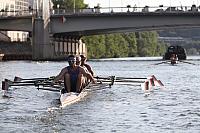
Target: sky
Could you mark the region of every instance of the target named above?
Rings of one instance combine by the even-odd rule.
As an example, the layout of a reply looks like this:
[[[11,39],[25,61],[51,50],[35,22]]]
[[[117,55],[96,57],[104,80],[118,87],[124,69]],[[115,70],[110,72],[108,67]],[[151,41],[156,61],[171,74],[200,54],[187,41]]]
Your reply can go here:
[[[142,7],[146,6],[146,5],[150,7],[153,6],[157,6],[161,5],[166,6],[182,6],[180,5],[185,6],[192,6],[190,5],[194,4],[199,6],[200,2],[200,0],[84,0],[84,3],[89,4],[89,7],[92,8],[98,4],[99,3],[101,7],[126,7],[127,5],[131,5],[132,8],[135,5],[137,5],[137,7]]]

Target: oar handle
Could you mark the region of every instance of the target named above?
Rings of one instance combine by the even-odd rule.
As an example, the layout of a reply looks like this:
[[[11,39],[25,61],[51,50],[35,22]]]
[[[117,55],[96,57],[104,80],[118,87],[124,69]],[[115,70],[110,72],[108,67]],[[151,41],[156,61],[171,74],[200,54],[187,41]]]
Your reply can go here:
[[[95,76],[94,78],[98,79],[102,79],[109,80],[111,79],[109,75],[109,77],[103,77]]]
[[[60,92],[60,90],[56,89],[44,88],[37,87],[39,88],[36,89],[41,90],[46,90],[56,92]]]
[[[115,82],[122,82],[135,83],[144,83],[144,81],[138,81],[134,80],[136,81],[132,80],[115,80]]]
[[[54,76],[53,76],[46,78],[28,78],[26,79],[15,76],[14,81],[24,81],[22,80],[26,81],[30,81],[34,80],[32,81],[39,80],[52,80],[56,77]]]

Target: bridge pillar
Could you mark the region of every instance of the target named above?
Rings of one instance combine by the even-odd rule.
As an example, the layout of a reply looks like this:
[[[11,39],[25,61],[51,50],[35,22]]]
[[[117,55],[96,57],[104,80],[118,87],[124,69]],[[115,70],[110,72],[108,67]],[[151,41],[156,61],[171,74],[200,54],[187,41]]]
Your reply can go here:
[[[38,1],[34,1],[37,10],[36,17],[33,21],[33,27],[32,44],[32,56],[33,60],[49,60],[53,59],[54,55],[54,47],[52,43],[50,45],[50,30],[49,32],[50,26],[49,28],[50,22],[50,0],[36,0]]]
[[[44,24],[44,20],[40,18],[35,18],[33,24],[33,28],[32,45],[32,56],[33,60],[49,60],[53,59],[54,51],[53,53],[54,49],[53,51],[53,46],[51,43],[50,45],[49,30],[47,25],[45,28]]]

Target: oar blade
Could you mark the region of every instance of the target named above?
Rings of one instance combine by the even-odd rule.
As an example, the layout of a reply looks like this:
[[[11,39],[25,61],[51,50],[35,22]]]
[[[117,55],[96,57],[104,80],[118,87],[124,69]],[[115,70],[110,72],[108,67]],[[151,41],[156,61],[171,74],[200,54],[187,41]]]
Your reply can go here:
[[[190,62],[179,60],[180,62],[189,64],[193,65],[197,65],[195,64]]]
[[[9,86],[8,82],[4,81],[2,81],[2,90],[8,90]]]
[[[157,80],[156,83],[157,86],[164,86],[164,84],[159,80]]]
[[[23,80],[22,78],[15,76],[14,79],[15,82],[19,82]]]
[[[164,86],[164,84],[160,81],[162,80],[158,80],[153,74],[151,77],[153,81],[155,87],[156,86]]]
[[[9,84],[12,84],[13,82],[11,80],[7,79],[3,80]]]

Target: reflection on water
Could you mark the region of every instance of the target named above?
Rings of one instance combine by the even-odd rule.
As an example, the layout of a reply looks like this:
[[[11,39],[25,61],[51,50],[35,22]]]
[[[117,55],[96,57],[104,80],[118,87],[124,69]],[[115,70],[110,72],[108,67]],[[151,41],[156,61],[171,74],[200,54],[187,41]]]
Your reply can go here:
[[[135,58],[117,61],[107,61],[91,61],[89,62],[93,67],[97,75],[109,76],[110,75],[134,77],[146,77],[153,74],[166,85],[165,89],[157,88],[146,97],[139,86],[114,85],[111,88],[99,89],[89,92],[89,95],[77,103],[69,106],[62,110],[57,108],[59,106],[58,101],[59,95],[58,93],[39,90],[39,91],[33,87],[19,87],[11,88],[10,93],[11,98],[0,97],[0,122],[1,132],[40,132],[44,133],[51,132],[75,132],[93,132],[97,133],[108,132],[193,132],[191,133],[199,132],[200,128],[200,104],[199,106],[200,100],[199,80],[200,74],[198,70],[199,68],[199,61],[196,56],[194,60],[189,61],[198,65],[191,65],[183,63],[172,66],[168,64],[156,65],[151,65],[160,61],[152,59],[135,60]],[[27,78],[38,77],[46,77],[55,75],[59,72],[61,68],[67,65],[66,62],[20,62],[13,61],[9,62],[0,62],[0,75],[1,81],[5,78],[13,80],[14,76],[18,76]]]

